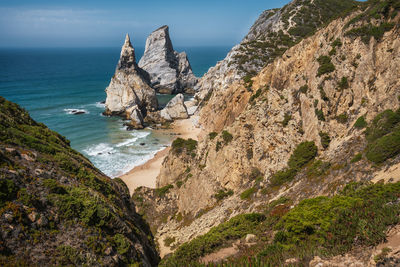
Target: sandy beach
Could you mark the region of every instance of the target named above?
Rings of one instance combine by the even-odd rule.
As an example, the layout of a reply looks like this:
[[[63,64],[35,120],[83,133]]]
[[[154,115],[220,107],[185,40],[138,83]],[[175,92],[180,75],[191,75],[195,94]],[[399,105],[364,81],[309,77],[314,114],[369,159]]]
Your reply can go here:
[[[167,147],[154,155],[154,157],[145,163],[134,168],[127,173],[119,177],[127,184],[131,195],[137,187],[144,186],[151,188],[156,188],[156,179],[160,171],[160,169],[165,158],[168,154],[170,147]],[[200,132],[200,128],[195,127],[195,123],[194,122],[196,118],[194,116],[190,118],[183,120],[179,120],[172,123],[170,129],[154,130],[161,133],[168,134],[174,133],[178,137],[186,139],[191,138],[196,140]]]

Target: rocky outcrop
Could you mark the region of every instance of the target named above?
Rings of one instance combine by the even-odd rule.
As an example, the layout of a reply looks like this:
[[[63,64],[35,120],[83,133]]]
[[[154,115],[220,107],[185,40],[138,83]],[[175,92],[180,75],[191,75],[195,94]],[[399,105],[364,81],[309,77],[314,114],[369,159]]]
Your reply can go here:
[[[126,109],[126,114],[128,119],[129,117],[130,121],[128,124],[128,130],[131,129],[142,129],[143,127],[143,117],[141,112],[137,104]]]
[[[139,62],[139,67],[147,71],[150,77],[151,86],[155,88],[158,92],[168,94],[184,92],[193,92],[193,89],[197,82],[197,78],[193,74],[189,61],[185,52],[179,53],[174,51],[172,43],[170,39],[168,26],[164,26],[152,32],[146,41],[145,53]]]
[[[135,210],[135,204],[130,197],[127,186],[119,178],[111,179],[95,168],[89,160],[71,148],[68,140],[59,134],[48,129],[44,124],[35,122],[23,108],[0,97],[0,252],[0,266],[122,266],[131,265],[151,267],[157,266],[159,259],[150,229],[144,220]]]
[[[337,2],[338,1],[310,0],[295,0],[280,9],[265,10],[260,16],[253,25],[248,33],[238,45],[234,46],[224,59],[211,68],[199,81],[195,88],[196,96],[199,100],[207,99],[212,96],[227,89],[229,86],[247,76],[248,78],[254,76],[264,67],[275,59],[283,54],[287,49],[291,47],[323,25],[325,25],[341,13],[354,5],[354,1],[349,0]],[[219,109],[214,111],[218,113]]]
[[[161,110],[160,114],[161,118],[166,119],[164,120],[170,121],[178,119],[186,119],[189,117],[187,109],[184,102],[184,97],[182,94],[178,94],[173,98],[169,101],[165,108]]]
[[[130,41],[128,33],[122,48],[120,57],[114,76],[113,76],[109,85],[106,89],[107,96],[105,104],[106,108],[105,115],[121,115],[126,117],[127,119],[131,119],[131,115],[134,114],[134,120],[132,121],[132,125],[137,125],[137,128],[142,128],[143,126],[140,122],[139,116],[144,117],[148,111],[152,111],[156,110],[158,105],[155,91],[149,84],[147,73],[137,66],[135,55],[135,52]],[[135,109],[135,112],[130,112]]]

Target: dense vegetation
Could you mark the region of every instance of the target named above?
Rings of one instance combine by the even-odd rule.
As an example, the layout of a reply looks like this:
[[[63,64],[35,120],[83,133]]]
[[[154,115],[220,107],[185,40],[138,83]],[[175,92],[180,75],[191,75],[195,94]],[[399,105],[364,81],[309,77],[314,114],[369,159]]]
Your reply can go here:
[[[146,257],[146,261],[156,265],[158,258],[149,228],[136,213],[126,185],[119,179],[112,180],[101,173],[82,155],[70,148],[69,141],[62,136],[50,130],[46,126],[31,119],[28,113],[15,104],[0,97],[0,237],[0,266],[69,265],[116,265],[139,264]],[[144,248],[139,251],[136,246]]]
[[[200,266],[197,261],[200,257],[230,244],[237,239],[243,238],[248,232],[258,235],[258,244],[251,248],[251,257],[247,256],[230,259],[224,263],[215,266],[243,266],[251,262],[253,266],[280,266],[285,263],[285,259],[294,258],[298,259],[296,265],[305,266],[316,255],[323,257],[341,254],[359,246],[373,246],[384,240],[387,227],[399,223],[400,206],[397,200],[400,193],[400,183],[390,184],[370,184],[350,183],[338,195],[331,197],[319,197],[303,200],[291,210],[289,199],[281,199],[269,205],[264,214],[246,214],[237,216],[211,230],[206,234],[184,244],[172,256],[162,260],[162,266],[181,266],[185,265]],[[277,231],[273,236],[273,231]]]
[[[395,0],[370,0],[365,3],[365,7],[362,13],[350,20],[346,27],[351,27],[351,29],[346,32],[345,36],[355,39],[354,38],[360,37],[362,41],[367,45],[373,36],[375,40],[380,41],[384,34],[386,32],[392,29],[396,25],[392,22],[387,22],[396,16],[400,10],[400,5],[399,1]]]
[[[160,264],[160,266],[186,266],[194,261],[198,260],[201,257],[217,249],[230,241],[243,237],[249,233],[255,232],[258,224],[264,220],[265,220],[265,216],[261,214],[254,213],[248,214],[239,215],[226,222],[219,225],[211,229],[207,234],[198,237],[189,242],[184,244],[178,248],[176,252],[170,257],[165,258]]]

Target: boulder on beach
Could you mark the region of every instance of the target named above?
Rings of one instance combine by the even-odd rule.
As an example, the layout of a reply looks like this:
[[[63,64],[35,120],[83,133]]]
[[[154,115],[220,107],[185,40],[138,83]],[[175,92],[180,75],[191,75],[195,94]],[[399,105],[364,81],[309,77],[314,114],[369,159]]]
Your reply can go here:
[[[174,98],[170,100],[166,106],[160,113],[161,118],[165,119],[165,120],[169,121],[177,119],[186,119],[189,117],[188,113],[187,108],[184,103],[184,98],[183,94],[179,94],[174,97]]]
[[[134,105],[126,109],[127,116],[130,120],[130,122],[128,124],[128,128],[131,129],[142,129],[144,128],[143,121],[143,117],[141,112],[138,106],[136,105]]]

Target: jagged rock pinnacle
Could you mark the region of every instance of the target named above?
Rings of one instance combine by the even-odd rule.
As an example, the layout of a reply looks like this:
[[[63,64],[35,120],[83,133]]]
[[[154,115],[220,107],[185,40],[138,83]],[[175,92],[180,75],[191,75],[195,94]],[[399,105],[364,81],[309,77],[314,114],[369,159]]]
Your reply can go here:
[[[150,33],[146,41],[145,53],[138,63],[139,67],[143,69],[149,73],[151,84],[154,88],[160,92],[169,94],[174,93],[183,92],[194,87],[197,82],[197,78],[194,76],[186,55],[182,55],[175,51],[172,44],[169,33],[169,27],[165,25]]]
[[[118,63],[117,69],[128,69],[132,67],[137,67],[135,55],[135,51],[131,43],[130,38],[128,33],[127,32],[125,39],[125,41],[123,45],[121,50],[120,59]]]

